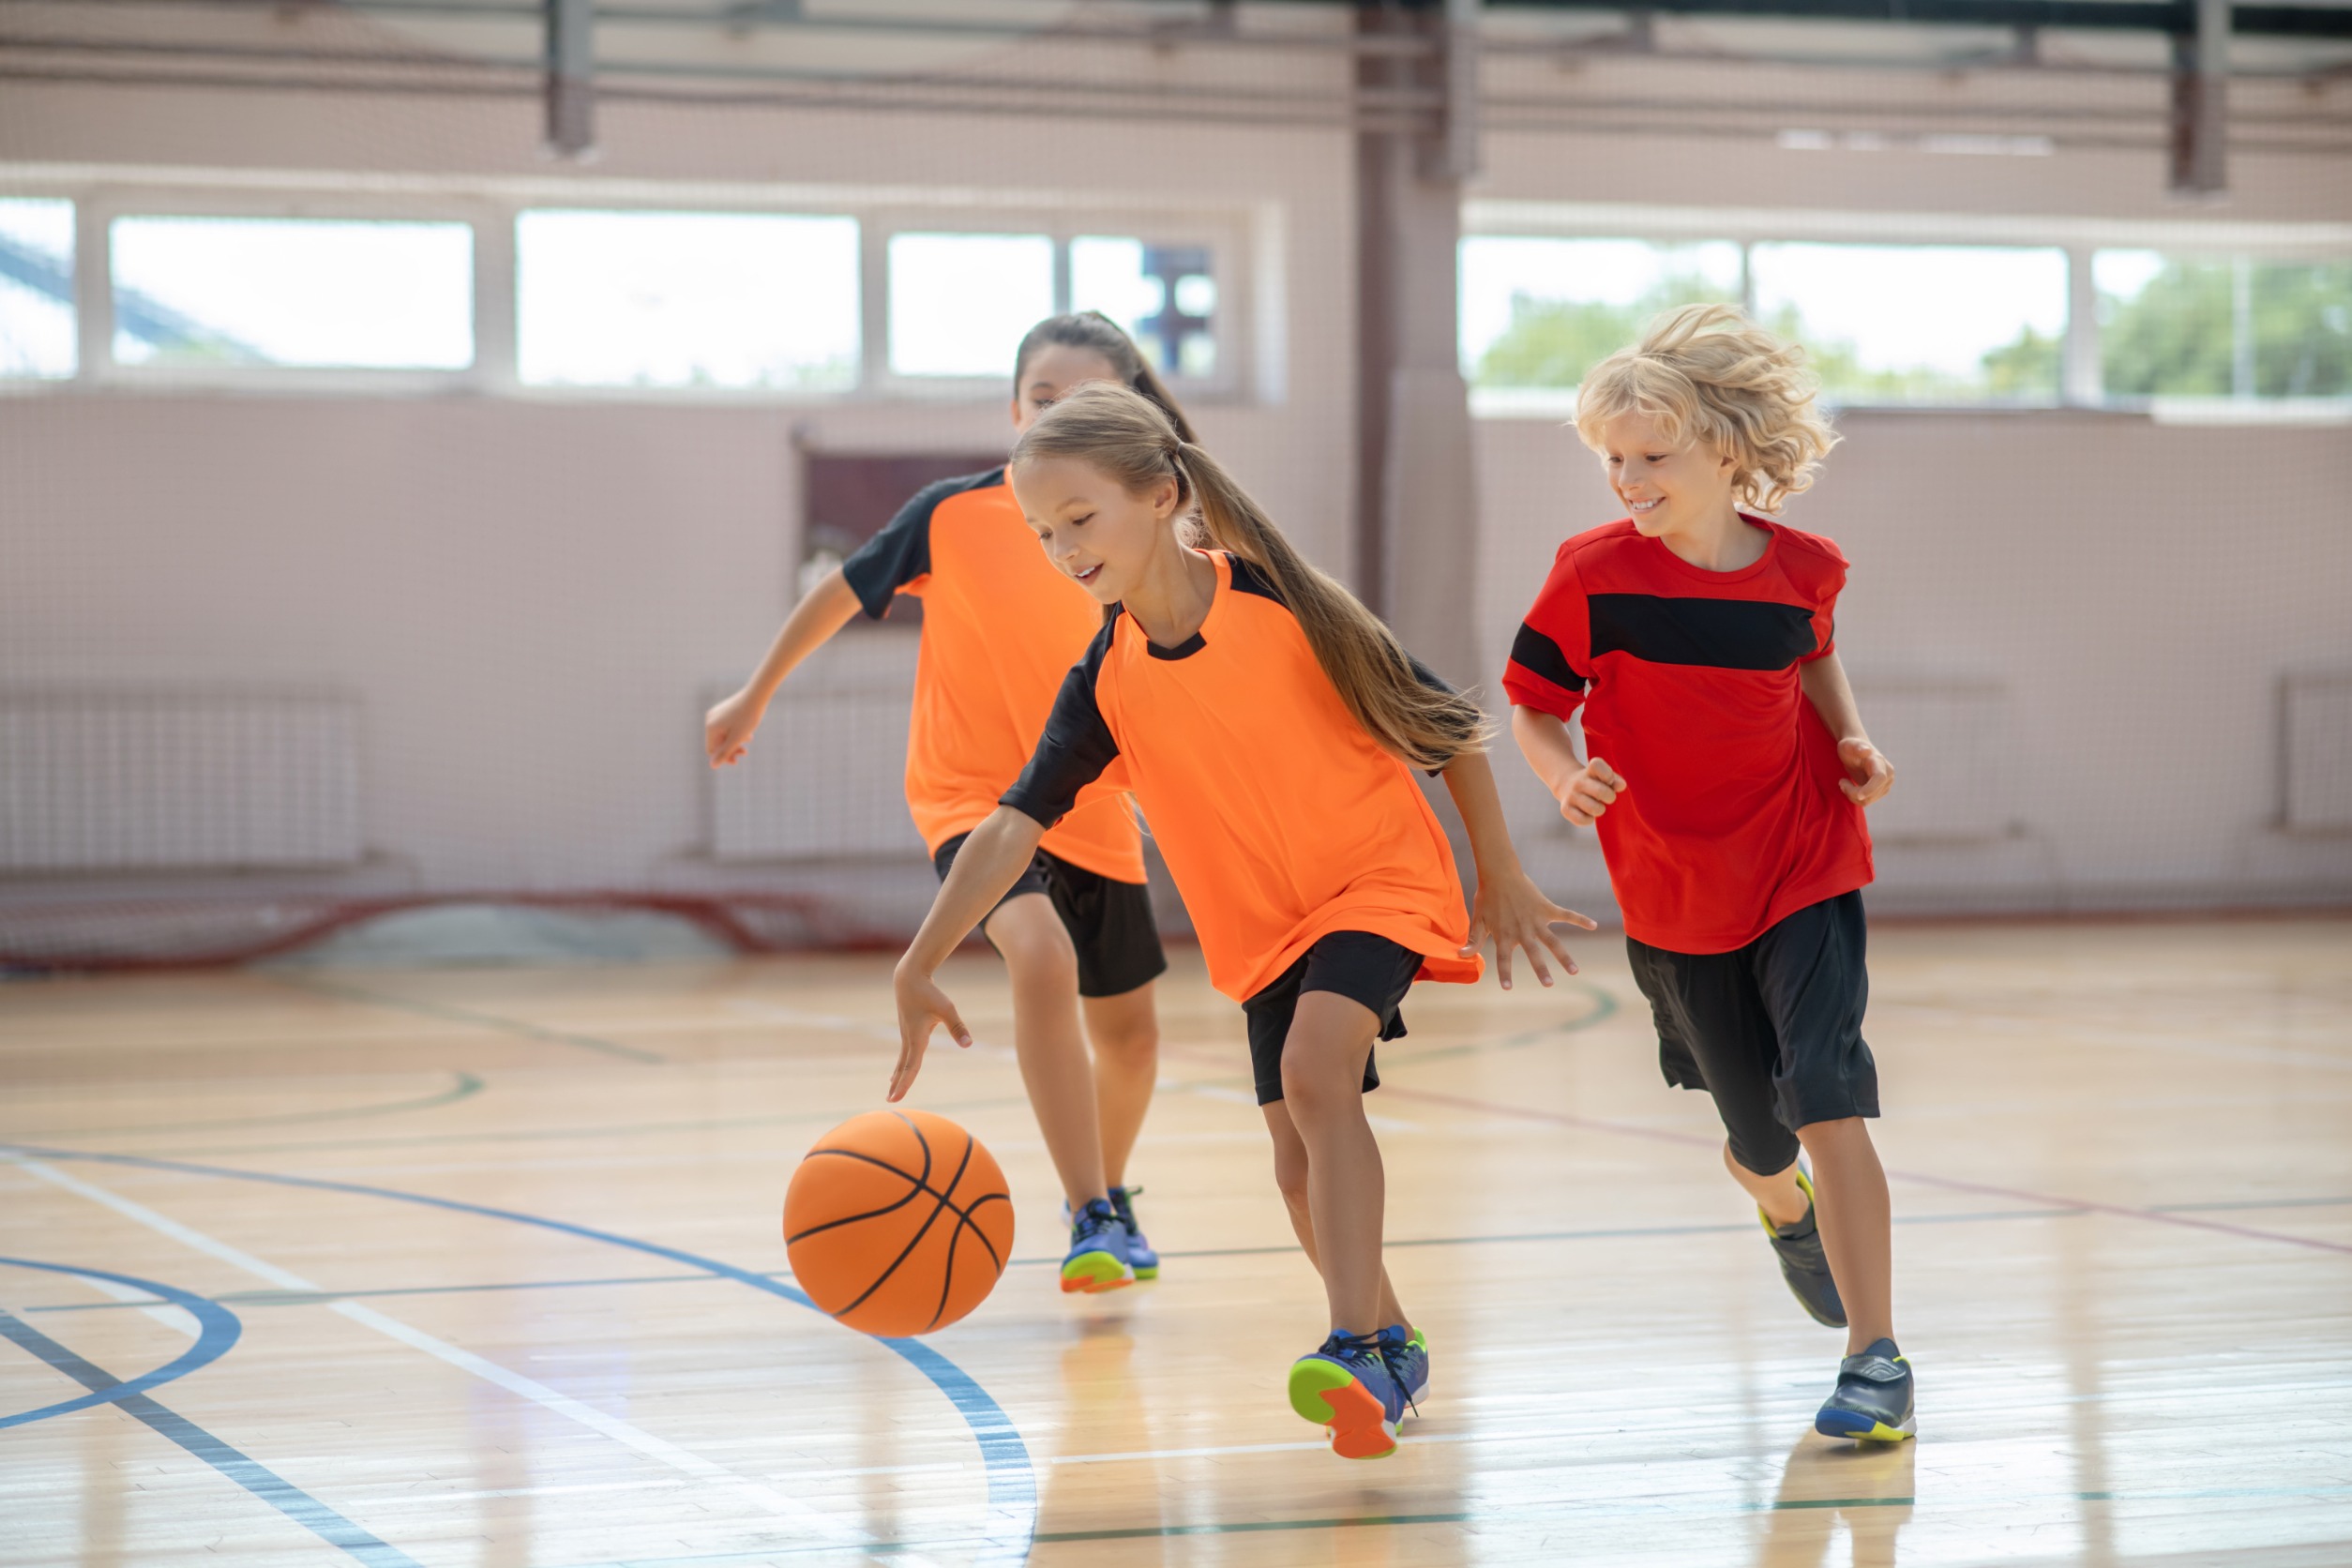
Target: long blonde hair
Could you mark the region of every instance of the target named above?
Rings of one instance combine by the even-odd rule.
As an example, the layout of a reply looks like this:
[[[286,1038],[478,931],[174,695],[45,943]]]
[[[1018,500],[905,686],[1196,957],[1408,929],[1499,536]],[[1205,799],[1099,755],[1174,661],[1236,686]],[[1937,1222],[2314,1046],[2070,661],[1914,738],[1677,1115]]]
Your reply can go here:
[[[1688,306],[1654,322],[1638,343],[1612,354],[1588,372],[1578,392],[1576,426],[1586,445],[1599,451],[1601,426],[1619,414],[1639,413],[1655,419],[1669,442],[1693,439],[1734,460],[1733,497],[1770,514],[1810,487],[1820,461],[1840,439],[1815,407],[1818,389],[1802,347],[1783,341],[1728,305]]]
[[[1306,562],[1243,488],[1205,451],[1183,437],[1153,401],[1120,384],[1094,382],[1072,389],[1045,412],[1015,443],[1011,462],[1051,457],[1080,460],[1138,496],[1170,477],[1178,484],[1180,507],[1193,507],[1208,543],[1255,566],[1298,622],[1319,664],[1332,681],[1349,712],[1382,748],[1417,767],[1441,768],[1464,753],[1482,749],[1489,727],[1482,710],[1466,696],[1422,684],[1412,660],[1389,628],[1339,583]]]

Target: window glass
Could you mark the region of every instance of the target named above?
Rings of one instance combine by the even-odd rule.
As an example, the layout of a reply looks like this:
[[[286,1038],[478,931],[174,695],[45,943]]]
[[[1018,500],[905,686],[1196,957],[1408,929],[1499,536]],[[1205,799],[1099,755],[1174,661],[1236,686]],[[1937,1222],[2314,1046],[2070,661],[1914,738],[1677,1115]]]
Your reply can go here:
[[[1203,378],[1214,375],[1217,362],[1216,318],[1218,293],[1210,252],[1205,247],[1160,246],[1131,238],[1089,235],[1070,242],[1071,309],[1100,310],[1127,331],[1157,371],[1172,377]]]
[[[460,369],[473,362],[473,233],[465,223],[212,217],[126,217],[110,226],[116,360],[145,365]]]
[[[847,217],[643,211],[533,210],[517,218],[518,373],[526,384],[748,389],[842,389],[857,382],[861,322],[858,223]]]
[[[889,239],[889,364],[894,373],[905,376],[987,377],[1010,382],[1016,371],[1011,361],[1027,328],[1054,312],[1054,246],[1051,238],[1039,234],[900,233]]]
[[[2066,254],[2057,249],[1774,243],[1753,246],[1751,261],[1757,315],[1765,324],[1807,345],[1828,398],[1842,402],[2051,402],[2058,398],[2068,294]]]
[[[1668,245],[1642,241],[1480,235],[1464,239],[1460,252],[1460,347],[1465,374],[1489,387],[1574,387],[1592,364],[1635,340],[1651,319],[1668,309],[1699,301],[1739,302],[1741,294],[1741,248],[1730,241]]]
[[[2113,397],[2339,397],[2352,394],[2352,264],[2257,263],[2222,259],[2168,256],[2148,250],[2104,250],[2094,258],[2104,391]]]
[[[77,360],[74,295],[74,209],[71,201],[0,197],[0,377],[60,378],[74,375]]]

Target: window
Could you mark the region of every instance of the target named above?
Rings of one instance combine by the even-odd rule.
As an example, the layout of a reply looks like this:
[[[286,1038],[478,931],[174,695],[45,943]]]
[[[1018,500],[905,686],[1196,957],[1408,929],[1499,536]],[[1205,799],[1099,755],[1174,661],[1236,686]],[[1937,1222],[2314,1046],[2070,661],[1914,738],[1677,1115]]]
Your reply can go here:
[[[110,225],[116,361],[128,365],[458,370],[473,363],[473,236],[469,225],[454,222],[143,216],[118,219]]]
[[[859,229],[855,219],[842,217],[630,211],[534,210],[517,219],[518,370],[527,385],[837,390],[856,384],[860,335]]]
[[[1071,240],[1069,257],[1071,309],[1098,310],[1126,330],[1153,368],[1163,375],[1200,381],[1214,376],[1217,370],[1216,309],[1219,295],[1207,248],[1156,246],[1136,238],[1092,236]]]
[[[1828,398],[1834,401],[1888,403],[2054,402],[2058,399],[2068,297],[2067,259],[2062,249],[1954,246],[1881,246],[1826,244],[1757,244],[1751,250],[1756,312],[1761,323],[1807,345]]]
[[[1639,240],[1491,236],[1466,237],[1460,249],[1460,348],[1465,373],[1483,387],[1574,387],[1594,363],[1636,339],[1646,324],[1662,311],[1697,301],[1739,302],[1741,293],[1741,249],[1729,241],[1666,246]]]
[[[2352,394],[2352,263],[2283,263],[2173,257],[2148,250],[2102,250],[2094,258],[2104,391],[2111,397],[2342,398]]]
[[[889,239],[889,366],[894,374],[912,377],[986,377],[1008,382],[1015,372],[1012,360],[1028,327],[1055,311],[1054,242],[1044,234],[898,233]]]
[[[69,201],[0,197],[0,378],[63,378],[74,375],[77,364],[74,281],[74,204]]]

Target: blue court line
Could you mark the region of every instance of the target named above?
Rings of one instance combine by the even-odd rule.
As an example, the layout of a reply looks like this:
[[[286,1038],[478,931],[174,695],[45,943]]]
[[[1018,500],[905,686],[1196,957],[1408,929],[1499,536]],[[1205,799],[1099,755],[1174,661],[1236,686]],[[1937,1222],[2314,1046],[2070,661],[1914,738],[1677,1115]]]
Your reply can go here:
[[[0,1307],[0,1334],[148,1426],[331,1545],[371,1568],[423,1568],[413,1558],[394,1547],[199,1425],[128,1385]]]
[[[899,1356],[938,1388],[966,1422],[979,1447],[985,1467],[990,1524],[979,1562],[1024,1563],[1036,1528],[1037,1485],[1025,1443],[1006,1413],[977,1381],[940,1352],[918,1340],[902,1338],[873,1341]],[[521,1224],[659,1257],[817,1311],[811,1300],[797,1289],[758,1273],[680,1249],[593,1228],[511,1210],[379,1186],[145,1157],[0,1142],[0,1151],[38,1159],[83,1161],[376,1198]]]
[[[173,1361],[125,1382],[108,1378],[108,1386],[82,1396],[0,1418],[0,1430],[102,1404],[118,1402],[189,1374],[224,1355],[239,1340],[243,1325],[234,1313],[213,1302],[175,1287],[112,1272],[60,1263],[0,1257],[0,1265],[102,1279],[150,1293],[158,1300],[139,1305],[170,1304],[188,1310],[201,1326],[197,1343]],[[28,1335],[39,1335],[20,1319],[8,1316],[8,1322],[22,1325]],[[43,1360],[50,1358],[22,1338],[17,1341]],[[0,1333],[8,1333],[7,1324],[0,1324]]]

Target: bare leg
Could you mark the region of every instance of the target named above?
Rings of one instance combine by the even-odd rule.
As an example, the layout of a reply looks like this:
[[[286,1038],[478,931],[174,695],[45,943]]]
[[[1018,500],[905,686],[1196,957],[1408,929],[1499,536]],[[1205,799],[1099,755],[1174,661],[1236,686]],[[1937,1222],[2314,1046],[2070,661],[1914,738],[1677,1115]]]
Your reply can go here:
[[[1879,1338],[1892,1338],[1891,1204],[1886,1178],[1862,1118],[1851,1117],[1801,1126],[1796,1132],[1812,1159],[1820,1237],[1848,1318],[1847,1354],[1859,1353]]]
[[[1785,1170],[1767,1176],[1746,1169],[1733,1155],[1727,1141],[1724,1149],[1724,1163],[1734,1180],[1755,1199],[1762,1212],[1777,1227],[1786,1228],[1802,1222],[1809,1204],[1796,1179],[1798,1168],[1794,1160]]]
[[[1283,1087],[1289,1118],[1307,1152],[1306,1202],[1334,1332],[1364,1335],[1383,1327],[1381,1248],[1384,1206],[1384,1171],[1379,1148],[1364,1111],[1361,1079],[1379,1026],[1376,1017],[1360,1003],[1331,992],[1310,991],[1300,997],[1282,1057]]]
[[[1274,1148],[1275,1180],[1297,1237],[1311,1264],[1321,1272],[1308,1200],[1308,1158],[1306,1147],[1291,1121],[1285,1102],[1277,1101],[1261,1107]],[[1380,1275],[1380,1326],[1404,1325],[1410,1333],[1413,1326],[1402,1308],[1383,1266]]]
[[[1150,983],[1115,996],[1082,998],[1080,1003],[1093,1052],[1094,1089],[1105,1178],[1110,1187],[1125,1185],[1126,1165],[1151,1105],[1158,1070],[1158,1039],[1153,984]]]
[[[1020,895],[999,907],[985,924],[988,936],[1004,957],[1013,985],[1015,1046],[1020,1072],[1043,1138],[1074,1214],[1094,1199],[1107,1198],[1092,1064],[1079,1026],[1075,952],[1065,927],[1046,896]]]

